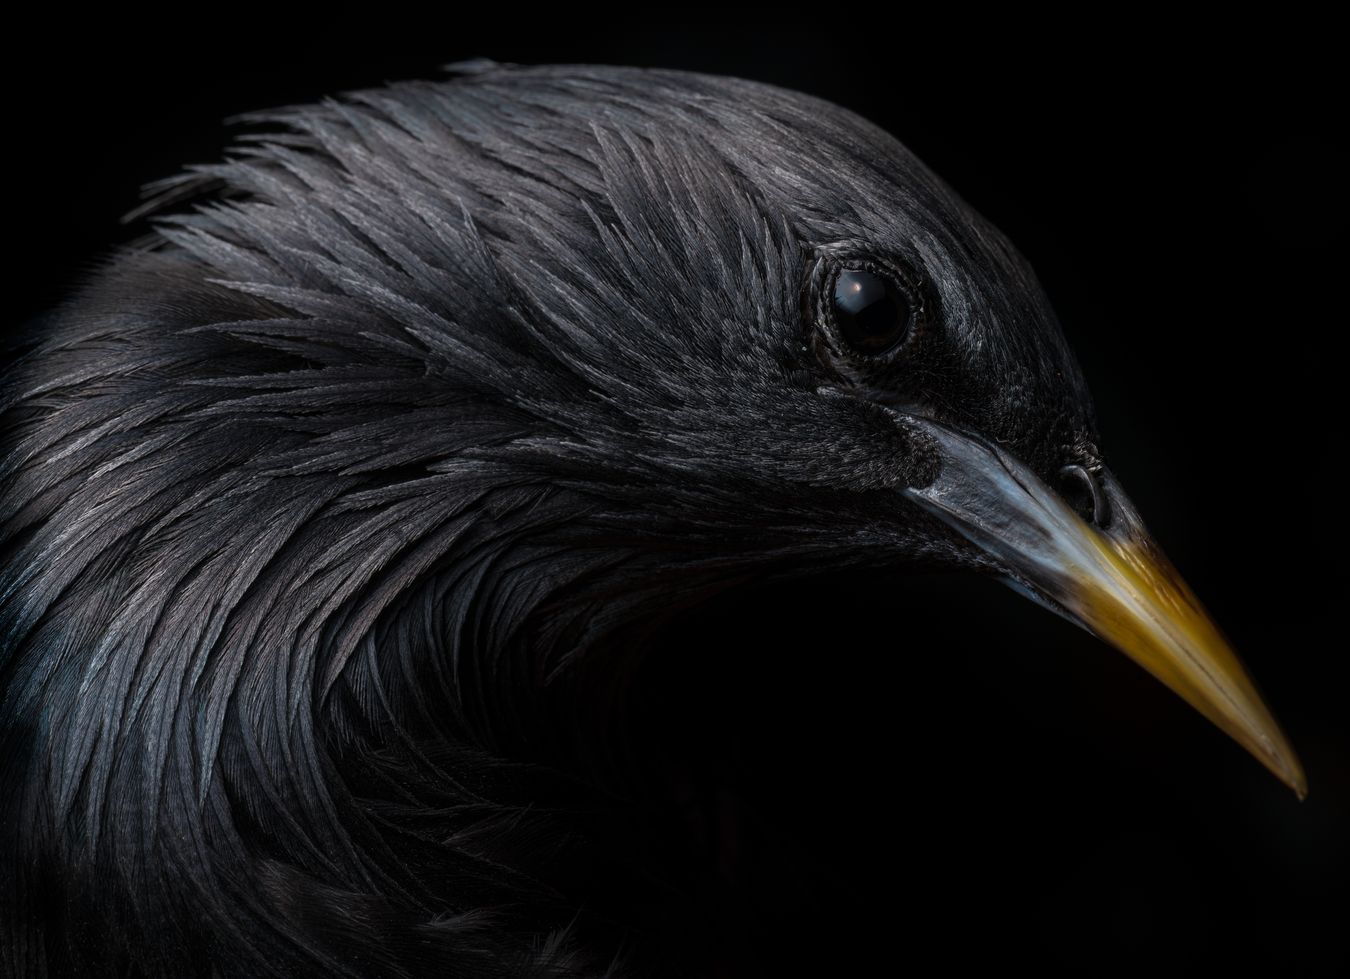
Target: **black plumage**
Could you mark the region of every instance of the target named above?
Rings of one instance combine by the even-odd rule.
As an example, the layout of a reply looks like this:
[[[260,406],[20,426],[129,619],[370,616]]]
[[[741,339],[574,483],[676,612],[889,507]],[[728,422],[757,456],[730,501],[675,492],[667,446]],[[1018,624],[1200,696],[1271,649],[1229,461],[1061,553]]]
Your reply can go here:
[[[7,969],[18,975],[602,975],[623,957],[579,915],[578,867],[605,845],[604,787],[622,779],[605,727],[650,628],[719,589],[768,578],[916,562],[1008,572],[994,555],[906,494],[949,470],[940,441],[910,416],[981,435],[1049,484],[1102,468],[1087,389],[1032,272],[1006,241],[886,133],[828,103],[756,83],[665,71],[465,65],[447,82],[402,84],[261,115],[227,158],[154,187],[154,239],[118,254],[30,332],[3,380],[0,529],[6,549],[0,606]],[[902,266],[917,307],[903,357],[858,358],[821,326],[831,269],[871,262]]]

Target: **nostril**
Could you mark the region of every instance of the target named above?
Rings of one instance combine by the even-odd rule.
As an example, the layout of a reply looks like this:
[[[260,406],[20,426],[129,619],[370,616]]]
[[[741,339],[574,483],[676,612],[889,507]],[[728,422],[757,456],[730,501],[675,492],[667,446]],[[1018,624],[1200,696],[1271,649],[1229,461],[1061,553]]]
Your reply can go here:
[[[1110,518],[1110,511],[1104,490],[1098,479],[1083,466],[1075,464],[1063,467],[1059,475],[1059,492],[1067,504],[1085,521],[1105,530]]]

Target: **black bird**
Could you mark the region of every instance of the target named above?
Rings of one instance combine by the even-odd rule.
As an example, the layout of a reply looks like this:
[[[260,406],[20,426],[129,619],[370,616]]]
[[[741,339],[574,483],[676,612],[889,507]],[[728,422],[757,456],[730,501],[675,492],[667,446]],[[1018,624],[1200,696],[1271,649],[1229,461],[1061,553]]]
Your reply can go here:
[[[756,83],[668,71],[468,64],[440,83],[406,83],[261,115],[228,157],[153,188],[154,236],[110,259],[67,301],[29,329],[1,383],[0,760],[4,761],[3,960],[5,975],[232,976],[603,975],[622,949],[587,924],[572,884],[603,840],[588,821],[609,770],[597,732],[655,623],[725,588],[768,579],[921,563],[993,574],[1121,648],[1219,725],[1301,795],[1299,763],[1234,656],[1150,539],[1102,457],[1087,388],[1031,269],[1004,239],[889,135],[827,102]]]

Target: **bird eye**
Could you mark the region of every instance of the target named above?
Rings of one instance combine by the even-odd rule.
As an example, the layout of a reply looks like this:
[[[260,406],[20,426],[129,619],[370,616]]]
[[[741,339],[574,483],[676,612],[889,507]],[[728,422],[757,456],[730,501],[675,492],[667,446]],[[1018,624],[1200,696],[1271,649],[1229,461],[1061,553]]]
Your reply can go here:
[[[914,306],[907,292],[886,276],[863,268],[844,268],[839,271],[833,281],[831,304],[834,322],[840,338],[857,353],[874,356],[885,353],[902,343],[909,334],[914,318]]]

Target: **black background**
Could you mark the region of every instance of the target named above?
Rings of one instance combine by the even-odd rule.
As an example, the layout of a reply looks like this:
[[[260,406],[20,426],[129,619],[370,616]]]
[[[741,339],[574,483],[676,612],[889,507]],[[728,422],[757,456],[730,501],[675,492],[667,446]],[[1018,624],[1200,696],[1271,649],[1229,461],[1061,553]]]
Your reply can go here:
[[[920,962],[1098,972],[1257,970],[1280,975],[1328,974],[1346,965],[1350,757],[1344,603],[1343,388],[1345,161],[1331,147],[1345,117],[1333,98],[1324,24],[1262,24],[1234,37],[1231,24],[1002,25],[975,38],[974,21],[933,26],[853,8],[644,24],[580,14],[544,19],[524,9],[446,9],[435,17],[378,5],[327,8],[322,16],[233,9],[94,22],[65,15],[46,16],[11,35],[6,126],[9,312],[13,323],[49,304],[106,246],[144,230],[118,226],[142,183],[218,154],[229,114],[405,77],[433,77],[442,63],[480,55],[515,62],[580,61],[670,66],[746,76],[807,90],[859,111],[889,129],[1006,232],[1036,266],[1096,394],[1108,459],[1163,544],[1242,653],[1306,764],[1311,794],[1303,804],[1236,746],[1120,655],[990,582],[924,577],[845,579],[726,597],[670,633],[649,675],[653,743],[724,792],[726,824],[701,840],[714,867],[705,875],[710,961],[722,975],[903,970]]]

